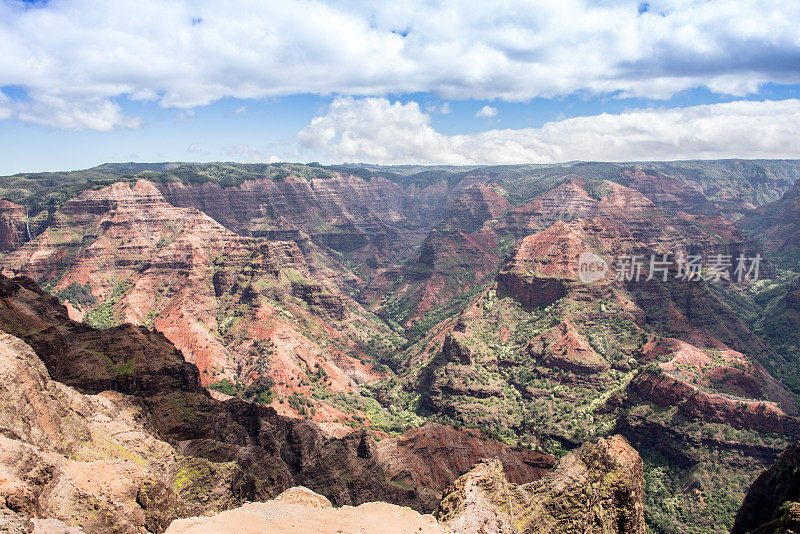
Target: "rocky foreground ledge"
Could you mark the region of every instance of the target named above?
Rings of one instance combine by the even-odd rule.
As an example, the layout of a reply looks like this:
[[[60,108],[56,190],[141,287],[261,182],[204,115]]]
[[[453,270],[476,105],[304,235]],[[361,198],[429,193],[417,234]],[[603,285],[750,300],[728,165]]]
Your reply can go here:
[[[207,532],[234,532],[241,534],[276,532],[290,534],[327,533],[396,534],[400,533],[463,534],[603,533],[645,533],[642,478],[642,460],[622,436],[613,436],[584,446],[564,457],[552,473],[535,482],[519,485],[509,483],[499,460],[485,460],[454,482],[447,490],[435,515],[424,515],[409,508],[381,502],[334,508],[328,499],[304,487],[292,487],[271,501],[249,504],[211,516],[175,520],[165,534],[199,534]]]
[[[357,532],[367,534],[394,534],[404,532],[426,534],[437,534],[450,533],[451,529],[440,525],[433,516],[421,514],[409,508],[381,502],[368,502],[355,507],[349,506],[334,508],[328,499],[306,488],[299,486],[287,490],[271,501],[259,503],[247,503],[241,507],[223,512],[211,517],[199,517],[175,520],[166,531],[167,534],[202,534],[210,532],[234,532],[238,534],[259,534],[267,532],[277,532],[288,534],[331,534]]]

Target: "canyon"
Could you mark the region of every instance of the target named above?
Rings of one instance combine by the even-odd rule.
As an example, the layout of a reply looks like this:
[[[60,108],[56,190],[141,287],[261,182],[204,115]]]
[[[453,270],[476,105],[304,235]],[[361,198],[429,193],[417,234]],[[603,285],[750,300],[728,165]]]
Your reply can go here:
[[[734,161],[479,167],[413,167],[203,164],[113,165],[50,177],[22,175],[0,182],[1,325],[7,369],[29,368],[6,379],[34,395],[16,400],[27,407],[26,430],[8,425],[5,467],[24,457],[47,459],[47,476],[9,471],[6,504],[13,521],[52,520],[98,533],[118,521],[128,531],[163,531],[174,519],[221,513],[213,522],[242,521],[258,512],[245,501],[263,501],[267,511],[307,505],[333,521],[361,521],[399,507],[423,528],[497,532],[586,531],[579,517],[626,532],[725,532],[751,484],[800,434],[800,322],[796,294],[797,161]],[[677,258],[680,254],[762,256],[761,279],[734,280],[730,267],[718,282],[680,279]],[[632,482],[578,498],[563,480],[606,480],[620,468]],[[667,258],[658,277],[644,264],[640,281],[621,277],[618,259],[627,256]],[[579,257],[589,251],[609,266],[606,275],[589,284],[578,277]],[[91,519],[70,494],[113,495]],[[329,501],[322,507],[277,496],[299,485]],[[105,489],[69,478],[74,469],[96,469],[114,486]],[[202,520],[188,520],[181,529],[202,528]],[[531,498],[547,504],[533,511],[525,507]],[[47,401],[59,420],[46,420]]]

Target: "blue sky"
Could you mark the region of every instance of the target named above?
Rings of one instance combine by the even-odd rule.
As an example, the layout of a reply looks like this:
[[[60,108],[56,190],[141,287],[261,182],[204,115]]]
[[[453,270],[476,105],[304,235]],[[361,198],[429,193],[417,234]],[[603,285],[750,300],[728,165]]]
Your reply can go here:
[[[485,2],[359,1],[192,2],[53,0],[46,2],[0,1],[0,173],[83,168],[109,161],[293,161],[403,163],[501,163],[737,157],[800,157],[800,4],[764,0],[654,0],[650,2],[555,0]]]

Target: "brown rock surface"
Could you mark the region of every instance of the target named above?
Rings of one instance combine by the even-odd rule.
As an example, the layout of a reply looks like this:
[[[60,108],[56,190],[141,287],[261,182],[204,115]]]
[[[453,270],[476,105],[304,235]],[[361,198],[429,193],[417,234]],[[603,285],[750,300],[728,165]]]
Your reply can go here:
[[[429,421],[417,429],[409,430],[397,438],[382,441],[377,444],[378,454],[394,482],[422,489],[431,496],[431,502],[438,503],[445,488],[485,458],[497,458],[501,462],[509,481],[520,484],[537,480],[551,471],[556,462],[556,458],[548,454],[532,450],[508,446],[498,442],[485,439],[478,433],[472,434]]]
[[[559,220],[568,220],[593,216],[597,214],[598,201],[590,196],[584,188],[586,181],[575,178],[569,178],[563,183],[538,197],[529,203],[512,210],[505,216],[498,226],[498,230],[506,230],[516,237],[521,237],[542,229]]]
[[[25,207],[6,200],[0,200],[0,252],[6,252],[15,250],[29,239],[26,221],[26,209]]]
[[[528,346],[528,352],[549,367],[553,367],[579,373],[596,373],[609,369],[609,364],[599,355],[590,346],[578,333],[570,320],[565,318],[562,323],[532,340]]]
[[[761,206],[738,221],[738,226],[754,238],[762,240],[765,251],[776,253],[790,254],[789,259],[793,258],[800,243],[800,184],[796,183],[781,198],[771,203]]]
[[[643,499],[644,495],[642,461],[637,453],[622,436],[612,436],[592,444],[588,444],[562,458],[552,473],[533,483],[517,485],[508,482],[499,461],[487,461],[459,479],[447,490],[436,515],[441,522],[458,532],[494,534],[563,533],[645,533]]]
[[[731,530],[731,534],[789,534],[800,530],[800,443],[794,443],[785,450],[772,466],[758,476],[748,491]]]
[[[260,503],[248,503],[238,508],[209,517],[184,519],[173,522],[167,530],[166,534],[198,534],[210,532],[234,532],[242,534],[278,533],[287,534],[306,534],[310,533],[329,534],[345,533],[380,534],[447,534],[451,530],[440,526],[432,516],[422,515],[411,509],[380,502],[365,503],[356,507],[346,506],[339,508],[318,504],[323,497],[303,488],[291,488],[271,501]]]
[[[0,444],[0,500],[5,516],[10,512],[24,518],[39,521],[36,532],[71,532],[40,518],[49,518],[73,525],[89,533],[114,531],[124,533],[163,529],[175,517],[194,515],[226,508],[236,502],[229,485],[236,469],[231,465],[216,465],[206,461],[186,458],[176,453],[173,447],[155,437],[146,422],[148,417],[134,398],[111,391],[95,395],[84,395],[65,385],[51,380],[45,366],[29,346],[17,338],[3,333],[0,337]],[[212,469],[216,475],[200,488],[197,481],[186,475],[189,469]],[[159,502],[146,498],[158,491]]]
[[[365,294],[380,294],[377,304],[389,300],[409,302],[412,309],[405,317],[404,326],[408,327],[434,307],[446,304],[459,295],[479,287],[495,270],[500,260],[499,253],[500,244],[497,235],[493,231],[482,228],[485,222],[500,217],[512,207],[509,203],[491,184],[477,183],[454,191],[459,191],[454,200],[448,205],[446,215],[426,236],[414,257],[400,267],[394,276],[395,282],[389,287],[381,277],[371,280]]]
[[[567,295],[568,291],[578,284],[578,260],[582,253],[596,251],[602,255],[612,251],[616,254],[629,253],[636,243],[625,229],[606,219],[579,219],[569,223],[560,221],[538,233],[524,237],[502,263],[497,276],[498,288],[512,294],[526,309],[531,310],[541,305],[551,303]],[[607,278],[599,280],[596,284],[603,284],[614,274],[611,270]]]
[[[644,372],[636,376],[630,383],[630,389],[643,399],[662,407],[677,407],[686,418],[713,423],[723,423],[738,429],[752,429],[766,433],[776,433],[794,437],[800,436],[800,420],[785,413],[776,403],[762,400],[721,394],[702,389],[696,385],[667,373],[659,374]]]
[[[464,188],[453,202],[447,206],[445,218],[442,224],[449,227],[453,227],[466,234],[471,234],[480,228],[486,221],[500,217],[511,209],[511,204],[491,186],[485,183],[481,183]]]

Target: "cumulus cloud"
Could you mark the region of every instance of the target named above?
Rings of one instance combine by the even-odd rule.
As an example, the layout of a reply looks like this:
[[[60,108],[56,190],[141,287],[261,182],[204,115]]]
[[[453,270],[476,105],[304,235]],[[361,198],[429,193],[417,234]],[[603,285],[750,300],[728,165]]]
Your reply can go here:
[[[720,93],[742,96],[756,92],[762,83],[800,83],[800,35],[795,28],[800,16],[800,3],[777,0],[651,0],[643,11],[636,0],[509,0],[501,3],[472,0],[454,2],[415,0],[396,2],[299,0],[283,1],[240,0],[236,2],[131,0],[98,3],[91,0],[59,0],[30,9],[21,2],[0,2],[0,87],[15,85],[27,91],[26,109],[16,109],[22,102],[1,103],[0,115],[47,123],[62,128],[98,128],[132,124],[116,107],[120,98],[158,102],[162,107],[187,109],[206,105],[224,97],[245,99],[302,94],[376,96],[410,93],[434,93],[444,99],[495,99],[517,101],[577,93],[666,98],[681,90],[702,86]]]
[[[476,112],[475,117],[478,118],[482,118],[487,119],[492,118],[496,116],[498,112],[497,108],[487,105],[485,105],[480,109]]]
[[[79,99],[72,99],[50,94],[37,94],[26,100],[14,100],[0,93],[0,119],[16,119],[28,122],[52,126],[66,130],[88,130],[108,131],[117,126],[122,126],[130,128],[138,128],[142,122],[140,118],[126,116],[118,104],[108,99],[97,98]]]
[[[745,101],[671,109],[639,109],[621,113],[579,117],[546,123],[540,128],[492,130],[474,134],[448,136],[436,131],[431,125],[431,116],[422,111],[416,102],[390,102],[387,98],[335,99],[325,114],[314,118],[297,136],[300,146],[308,152],[334,162],[368,162],[386,164],[483,164],[548,163],[578,160],[621,161],[689,159],[797,157],[800,153],[800,100],[764,101]]]

